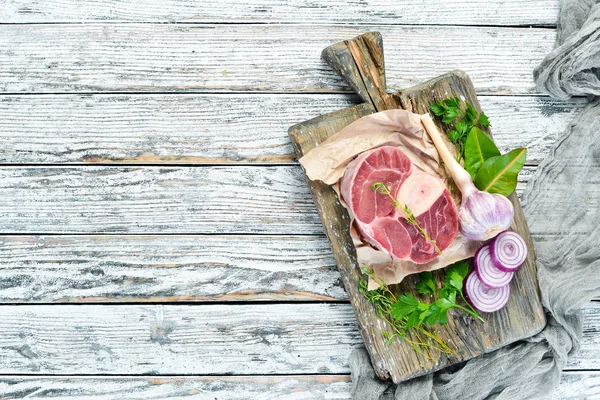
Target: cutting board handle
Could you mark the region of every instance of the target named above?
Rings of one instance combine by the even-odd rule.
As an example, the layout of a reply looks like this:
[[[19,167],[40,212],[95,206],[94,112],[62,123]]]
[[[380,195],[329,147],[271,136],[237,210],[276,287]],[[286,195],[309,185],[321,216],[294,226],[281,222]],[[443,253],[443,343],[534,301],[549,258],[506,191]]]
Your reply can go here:
[[[377,111],[381,111],[398,107],[391,95],[387,93],[385,74],[384,58],[382,38],[380,32],[368,32],[349,40],[339,42],[324,49],[322,53],[323,59],[347,81],[350,85],[360,96],[365,103],[372,104]]]

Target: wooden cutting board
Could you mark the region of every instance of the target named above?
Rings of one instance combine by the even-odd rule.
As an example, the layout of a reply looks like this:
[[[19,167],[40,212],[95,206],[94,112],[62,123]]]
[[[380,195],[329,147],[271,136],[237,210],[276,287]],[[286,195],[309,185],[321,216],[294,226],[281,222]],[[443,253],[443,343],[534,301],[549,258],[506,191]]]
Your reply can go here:
[[[511,283],[511,295],[507,306],[498,312],[483,315],[487,322],[482,323],[475,320],[466,313],[450,311],[448,325],[439,328],[439,336],[458,352],[456,356],[432,353],[433,361],[415,350],[404,342],[396,340],[386,344],[383,332],[391,331],[386,322],[376,316],[374,309],[359,291],[358,280],[361,272],[356,260],[356,253],[349,232],[349,217],[347,211],[341,206],[333,189],[319,181],[308,181],[315,203],[331,245],[342,279],[355,313],[363,339],[376,372],[381,379],[391,379],[398,382],[428,373],[491,351],[539,332],[546,324],[540,298],[536,274],[535,259],[531,237],[516,194],[509,196],[515,208],[515,220],[512,228],[524,237],[529,248],[529,255],[525,264],[516,274]],[[382,39],[378,32],[369,32],[353,39],[332,45],[323,51],[323,57],[351,86],[362,97],[364,103],[321,116],[291,127],[289,133],[298,158],[350,123],[363,116],[390,108],[402,108],[418,113],[427,113],[431,103],[450,97],[461,96],[478,110],[480,108],[472,82],[464,72],[454,71],[413,87],[388,95],[386,87]],[[406,279],[393,289],[399,292],[409,291],[415,293],[414,286],[418,280],[413,276]],[[443,270],[436,272],[438,284],[442,284]],[[439,125],[443,132],[446,127]]]

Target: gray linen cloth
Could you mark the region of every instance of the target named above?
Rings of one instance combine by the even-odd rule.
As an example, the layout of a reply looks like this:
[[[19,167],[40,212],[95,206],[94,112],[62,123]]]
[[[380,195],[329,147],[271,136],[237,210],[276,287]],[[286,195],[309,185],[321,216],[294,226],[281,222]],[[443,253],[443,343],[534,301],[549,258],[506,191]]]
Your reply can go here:
[[[545,398],[558,383],[568,357],[577,351],[582,333],[582,306],[600,293],[600,176],[600,102],[592,97],[600,95],[600,3],[588,0],[562,0],[558,27],[557,46],[536,69],[534,74],[539,89],[549,92],[552,96],[563,99],[575,96],[587,95],[591,102],[571,123],[565,133],[557,142],[550,156],[542,164],[528,185],[521,201],[535,242],[540,289],[548,320],[546,328],[538,335],[441,371],[396,385],[377,380],[365,349],[355,349],[350,358],[353,398],[359,400],[381,400],[504,399],[508,400]]]

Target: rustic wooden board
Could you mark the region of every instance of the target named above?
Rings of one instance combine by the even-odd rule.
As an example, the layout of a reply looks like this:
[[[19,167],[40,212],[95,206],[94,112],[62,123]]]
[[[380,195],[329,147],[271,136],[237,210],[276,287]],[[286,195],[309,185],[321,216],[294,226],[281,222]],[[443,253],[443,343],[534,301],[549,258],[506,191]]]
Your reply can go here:
[[[90,0],[86,1],[68,0],[12,0],[3,4],[3,12],[0,16],[0,23],[113,22],[174,22],[187,23],[191,22],[260,23],[291,23],[396,24],[521,25],[555,25],[558,11],[558,2],[554,0],[505,0],[501,2],[485,0],[450,0],[442,2],[435,0],[403,0],[401,5],[391,2],[383,2],[376,0],[365,0],[358,2],[350,2],[343,0],[329,0],[323,3],[306,0],[284,1],[278,0],[205,0],[198,2],[184,0]]]
[[[531,72],[552,48],[555,40],[555,30],[538,28],[526,29],[490,27],[342,26],[259,24],[255,25],[133,24],[54,24],[24,25],[15,24],[0,27],[0,93],[126,92],[201,91],[337,92],[349,89],[318,57],[321,49],[335,42],[375,28],[381,31],[390,42],[398,44],[388,51],[390,87],[407,87],[453,68],[462,68],[470,73],[479,92],[510,93],[534,93],[535,89]]]
[[[75,376],[55,377],[38,377],[6,376],[0,377],[0,396],[6,399],[26,398],[32,400],[79,400],[83,399],[106,400],[127,400],[131,399],[162,400],[167,399],[202,400],[208,397],[220,400],[310,400],[351,399],[351,375],[313,375],[271,376],[259,375],[257,376],[208,376],[190,377],[186,376],[166,377],[147,376],[133,377],[108,377],[102,376],[80,377]],[[570,400],[595,399],[600,391],[600,373],[591,371],[572,372],[568,371],[562,374],[559,386],[546,396],[536,400]]]
[[[308,181],[326,234],[329,238],[344,285],[355,311],[361,333],[377,375],[383,379],[391,379],[396,382],[424,374],[496,349],[539,332],[546,325],[538,289],[533,246],[516,194],[509,196],[515,208],[515,218],[512,228],[524,237],[529,246],[529,257],[511,283],[511,296],[507,306],[497,312],[486,315],[486,323],[481,325],[464,316],[449,319],[448,325],[441,328],[439,336],[457,351],[456,355],[431,354],[429,359],[414,350],[404,341],[387,342],[383,333],[390,331],[390,327],[376,315],[374,309],[358,290],[358,279],[362,275],[356,260],[356,253],[349,232],[349,217],[347,211],[341,206],[333,189],[319,181]],[[394,95],[387,94],[382,39],[378,32],[370,32],[349,40],[335,44],[324,50],[323,56],[328,63],[342,75],[366,103],[321,116],[291,128],[289,133],[299,158],[346,125],[369,113],[399,107],[420,113],[427,112],[430,104],[438,100],[450,97],[461,96],[471,103],[475,109],[480,110],[474,88],[469,78],[462,72],[450,73]],[[414,288],[415,279],[411,277],[398,285],[400,292],[411,291],[418,295]]]
[[[229,234],[240,233],[263,234],[322,234],[323,229],[299,166],[262,166],[143,167],[86,166],[72,167],[6,167],[0,167],[0,191],[2,198],[0,205],[0,232],[14,234],[25,233],[82,233],[197,234],[214,233]],[[536,167],[528,167],[521,176],[517,189],[520,193]]]
[[[240,94],[236,95],[210,94],[148,94],[127,95],[98,94],[90,96],[70,95],[53,96],[43,95],[0,95],[0,163],[65,164],[70,163],[176,164],[292,164],[295,156],[286,131],[294,123],[356,104],[359,99],[343,94]],[[518,147],[528,147],[528,163],[537,163],[547,156],[556,138],[563,133],[568,123],[587,101],[580,99],[560,101],[540,96],[480,96],[479,100],[494,125],[496,144],[504,151]]]
[[[320,374],[350,374],[348,358],[353,349],[363,344],[351,306],[347,304],[300,303],[276,304],[186,305],[40,305],[0,306],[0,374],[80,374],[177,375]],[[584,307],[584,331],[580,351],[570,358],[566,368],[587,370],[600,369],[600,303],[592,302]]]

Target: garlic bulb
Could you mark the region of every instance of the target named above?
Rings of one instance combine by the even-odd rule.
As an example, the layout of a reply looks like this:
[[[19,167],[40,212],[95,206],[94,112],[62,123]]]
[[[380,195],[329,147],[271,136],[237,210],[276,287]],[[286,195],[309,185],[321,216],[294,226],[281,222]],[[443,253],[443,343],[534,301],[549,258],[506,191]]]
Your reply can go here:
[[[454,158],[443,141],[440,133],[429,115],[421,115],[421,120],[433,142],[445,165],[462,195],[462,201],[458,216],[461,234],[470,239],[481,241],[489,240],[509,228],[512,223],[514,215],[514,209],[512,203],[505,197],[499,194],[494,194],[482,191],[476,188],[469,174]]]
[[[463,235],[469,239],[482,241],[490,239],[509,228],[512,223],[514,214],[514,209],[512,203],[504,196],[476,190],[469,196],[464,196],[458,214],[460,225],[460,230]]]

